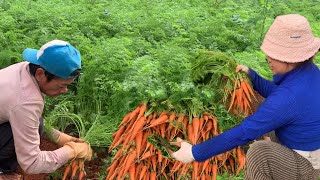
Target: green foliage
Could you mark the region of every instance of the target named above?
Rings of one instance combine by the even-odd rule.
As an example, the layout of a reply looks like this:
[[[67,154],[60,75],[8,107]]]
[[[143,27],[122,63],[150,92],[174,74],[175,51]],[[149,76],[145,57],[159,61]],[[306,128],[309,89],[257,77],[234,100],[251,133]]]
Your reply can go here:
[[[192,80],[200,80],[205,81],[205,77],[212,72],[206,68],[192,73],[193,60],[197,59],[200,50],[223,52],[239,63],[246,65],[254,69],[263,76],[270,79],[272,75],[265,61],[264,55],[259,48],[264,35],[275,17],[280,14],[295,13],[300,13],[308,18],[316,36],[320,35],[319,15],[320,5],[317,0],[286,0],[282,1],[270,0],[249,1],[243,0],[216,0],[212,1],[188,0],[169,1],[123,0],[112,1],[100,0],[53,0],[49,1],[41,0],[2,0],[0,6],[0,68],[4,68],[11,64],[23,61],[21,54],[26,47],[38,48],[47,41],[54,39],[60,39],[68,41],[80,50],[82,57],[82,75],[69,89],[71,93],[55,98],[46,98],[46,103],[44,117],[47,117],[46,123],[60,129],[67,129],[85,136],[93,144],[97,146],[107,146],[112,140],[111,135],[117,128],[124,115],[133,110],[139,103],[148,101],[153,110],[158,111],[167,110],[198,115],[203,111],[214,111],[220,120],[221,125],[225,131],[240,122],[229,115],[216,102],[221,98],[218,91],[212,87],[195,85]],[[314,60],[319,65],[319,57]],[[226,69],[221,68],[221,74]]]

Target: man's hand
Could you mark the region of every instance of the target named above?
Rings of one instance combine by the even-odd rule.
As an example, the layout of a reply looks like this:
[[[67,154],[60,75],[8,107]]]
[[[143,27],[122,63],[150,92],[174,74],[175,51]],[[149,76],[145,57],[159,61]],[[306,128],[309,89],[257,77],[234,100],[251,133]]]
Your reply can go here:
[[[249,68],[246,66],[242,65],[238,65],[236,68],[236,71],[237,73],[241,71],[246,73],[247,75],[249,72]]]
[[[66,147],[67,147],[70,161],[71,159],[80,158],[89,161],[91,160],[93,152],[90,146],[91,145],[86,142],[80,143],[73,142],[69,142],[64,145]]]
[[[64,146],[66,143],[71,142],[78,142],[80,143],[83,142],[81,143],[86,142],[82,139],[76,138],[61,132],[60,132],[56,142],[58,142],[56,143],[60,146]]]
[[[177,151],[172,153],[172,157],[176,158],[175,159],[184,163],[188,163],[194,161],[194,158],[192,152],[192,145],[187,142],[182,140],[181,138],[177,138],[177,141],[170,144],[178,146],[181,148]]]

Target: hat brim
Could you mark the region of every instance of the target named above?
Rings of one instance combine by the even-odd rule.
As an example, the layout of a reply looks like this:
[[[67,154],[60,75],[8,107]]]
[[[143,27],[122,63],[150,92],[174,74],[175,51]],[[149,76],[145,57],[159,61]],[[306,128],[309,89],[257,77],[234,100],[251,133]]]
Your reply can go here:
[[[27,61],[34,64],[39,65],[40,65],[37,57],[38,50],[36,49],[28,48],[24,50],[23,53],[23,58]]]
[[[307,60],[313,56],[319,51],[320,47],[320,39],[318,38],[314,38],[313,42],[308,45],[297,47],[286,47],[275,44],[267,39],[263,42],[261,46],[261,50],[268,56],[276,60],[289,63],[295,63],[302,62]]]

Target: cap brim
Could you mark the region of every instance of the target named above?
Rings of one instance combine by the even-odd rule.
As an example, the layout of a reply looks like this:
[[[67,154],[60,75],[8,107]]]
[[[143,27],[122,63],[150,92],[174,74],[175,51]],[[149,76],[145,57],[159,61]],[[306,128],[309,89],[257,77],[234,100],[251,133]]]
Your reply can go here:
[[[28,48],[24,50],[23,53],[23,58],[27,61],[34,64],[39,65],[39,62],[37,56],[38,50],[30,48]]]
[[[290,63],[295,63],[302,62],[306,60],[307,60],[313,56],[319,51],[320,47],[320,39],[318,38],[314,38],[313,42],[311,44],[303,46],[295,47],[286,47],[277,45],[268,40],[264,40],[260,48],[266,55],[270,57],[279,61]]]

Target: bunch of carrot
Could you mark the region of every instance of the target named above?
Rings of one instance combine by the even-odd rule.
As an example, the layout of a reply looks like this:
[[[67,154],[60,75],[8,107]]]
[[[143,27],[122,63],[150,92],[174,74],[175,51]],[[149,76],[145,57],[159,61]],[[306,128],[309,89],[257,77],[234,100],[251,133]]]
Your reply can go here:
[[[115,153],[112,163],[107,169],[107,175],[106,180],[121,179],[141,180],[170,179],[216,179],[217,174],[225,172],[238,174],[240,170],[244,168],[244,160],[245,156],[242,152],[240,148],[232,150],[209,159],[204,162],[194,162],[186,164],[180,162],[162,155],[160,150],[147,141],[148,137],[152,134],[156,134],[169,141],[173,141],[178,137],[188,140],[191,144],[196,144],[218,135],[220,131],[218,127],[217,118],[208,113],[204,113],[199,117],[190,116],[183,114],[170,113],[165,111],[160,113],[152,112],[147,112],[147,104],[141,104],[134,110],[125,116],[119,126],[119,128],[113,135],[114,139],[109,149],[109,152],[114,151]],[[193,121],[189,123],[189,118]]]
[[[75,179],[77,176],[77,172],[79,172],[78,176],[78,180],[82,180],[84,177],[86,173],[85,174],[84,165],[84,161],[85,160],[77,158],[79,159],[76,159],[72,160],[66,168],[64,172],[62,180],[66,180],[69,175],[70,175],[70,171],[71,173],[72,171],[70,179],[71,177],[71,179]]]
[[[232,91],[230,95],[231,97],[229,106],[228,110],[237,115],[242,115],[247,116],[251,114],[252,114],[251,102],[252,104],[254,99],[255,101],[256,99],[255,95],[249,83],[243,78],[237,78],[234,83],[233,91]]]

